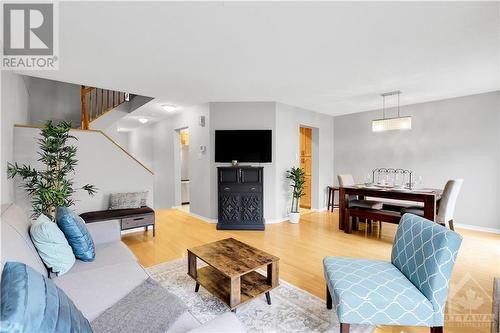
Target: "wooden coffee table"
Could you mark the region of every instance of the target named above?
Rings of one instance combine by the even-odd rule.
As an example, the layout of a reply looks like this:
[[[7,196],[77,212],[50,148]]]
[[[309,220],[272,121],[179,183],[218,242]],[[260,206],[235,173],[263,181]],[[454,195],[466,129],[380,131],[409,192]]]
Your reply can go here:
[[[242,304],[264,293],[268,304],[271,304],[270,291],[279,285],[279,258],[232,238],[222,240],[188,249],[188,274],[196,281],[195,292],[198,292],[200,285],[227,304],[233,311]],[[197,257],[208,265],[197,269]],[[260,274],[256,270],[267,266],[267,276]]]

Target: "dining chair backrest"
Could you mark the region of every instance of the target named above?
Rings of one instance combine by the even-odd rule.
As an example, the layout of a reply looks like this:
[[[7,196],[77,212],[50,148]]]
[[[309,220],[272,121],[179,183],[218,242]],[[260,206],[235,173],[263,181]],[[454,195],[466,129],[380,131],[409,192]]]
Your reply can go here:
[[[342,187],[351,186],[355,184],[353,176],[350,174],[339,174],[338,176],[339,186]]]
[[[449,221],[453,219],[456,203],[461,187],[463,183],[463,179],[452,179],[447,182],[444,188],[440,201],[438,209],[437,220],[438,223],[443,224],[449,227]]]
[[[352,175],[350,174],[339,174],[338,177],[339,186],[342,187],[352,186],[355,185],[354,179]],[[357,196],[355,195],[349,195],[348,201],[349,199],[349,201],[357,199]]]

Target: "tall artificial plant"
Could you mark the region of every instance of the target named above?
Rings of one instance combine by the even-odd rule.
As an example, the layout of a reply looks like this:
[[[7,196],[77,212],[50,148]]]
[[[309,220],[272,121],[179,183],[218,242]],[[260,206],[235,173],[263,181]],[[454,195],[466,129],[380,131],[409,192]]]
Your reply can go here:
[[[20,166],[16,163],[8,163],[8,178],[20,177],[23,183],[20,187],[24,188],[31,200],[33,213],[31,217],[36,218],[42,213],[55,221],[55,211],[57,207],[62,206],[68,207],[75,204],[72,195],[76,192],[73,186],[73,180],[71,176],[74,172],[74,168],[78,162],[76,158],[77,147],[69,144],[69,141],[78,139],[69,133],[71,126],[71,122],[62,122],[58,124],[54,124],[49,120],[41,130],[41,136],[38,140],[38,145],[40,149],[38,153],[40,157],[38,160],[45,166],[44,170],[38,170],[31,166],[27,165]],[[87,184],[80,188],[92,196],[96,193],[97,189],[94,185]]]
[[[291,213],[299,213],[299,201],[301,197],[305,195],[304,188],[305,190],[305,173],[303,169],[299,167],[293,167],[287,171],[287,178],[291,180],[291,187],[293,188],[291,208]]]

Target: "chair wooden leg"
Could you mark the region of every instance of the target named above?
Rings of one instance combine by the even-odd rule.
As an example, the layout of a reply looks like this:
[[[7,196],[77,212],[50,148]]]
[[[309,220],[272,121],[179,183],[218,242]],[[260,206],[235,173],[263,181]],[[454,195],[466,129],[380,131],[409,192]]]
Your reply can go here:
[[[349,333],[350,328],[350,324],[342,323],[340,323],[340,333]]]
[[[443,333],[443,328],[442,326],[440,327],[430,327],[430,333]]]
[[[332,298],[327,284],[326,289],[326,305],[327,309],[332,309]]]
[[[448,227],[449,225],[450,230],[454,231],[454,226],[453,219],[448,222]]]

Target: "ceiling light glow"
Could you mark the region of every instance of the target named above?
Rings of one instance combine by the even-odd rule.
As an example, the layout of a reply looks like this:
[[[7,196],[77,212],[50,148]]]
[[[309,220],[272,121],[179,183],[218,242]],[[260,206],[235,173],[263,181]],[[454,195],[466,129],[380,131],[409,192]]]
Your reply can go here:
[[[171,112],[175,111],[177,108],[177,106],[173,105],[162,105],[162,107],[165,111],[170,113]]]
[[[140,123],[144,124],[148,122],[148,119],[146,118],[140,118],[138,119]]]

